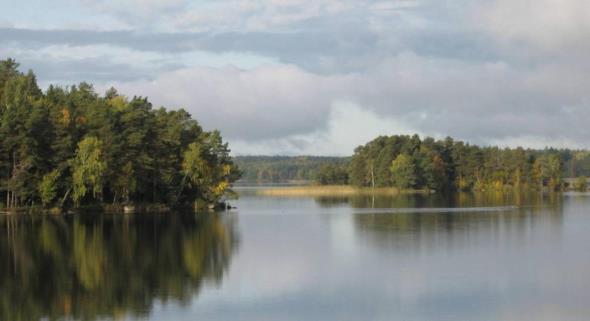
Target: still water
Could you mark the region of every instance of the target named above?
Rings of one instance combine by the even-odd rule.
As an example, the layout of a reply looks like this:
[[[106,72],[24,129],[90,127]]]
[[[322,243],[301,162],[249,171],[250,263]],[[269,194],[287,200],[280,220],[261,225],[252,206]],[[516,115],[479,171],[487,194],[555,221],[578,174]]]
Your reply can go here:
[[[326,198],[257,196],[252,189],[242,189],[240,200],[234,202],[238,209],[222,214],[101,215],[0,217],[0,320],[11,320],[305,320],[590,320],[590,194],[541,195],[459,194],[451,196],[345,197]]]

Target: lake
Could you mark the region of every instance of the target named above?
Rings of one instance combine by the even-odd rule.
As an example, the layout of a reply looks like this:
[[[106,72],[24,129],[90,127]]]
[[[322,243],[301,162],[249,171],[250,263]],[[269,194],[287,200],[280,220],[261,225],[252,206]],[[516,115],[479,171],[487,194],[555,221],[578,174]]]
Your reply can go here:
[[[124,215],[0,216],[0,320],[7,320],[206,320],[506,320],[590,320],[590,194],[571,193],[550,195],[477,194],[334,197],[280,197],[258,196],[253,188],[240,188],[240,199],[231,203],[238,208],[226,213]]]

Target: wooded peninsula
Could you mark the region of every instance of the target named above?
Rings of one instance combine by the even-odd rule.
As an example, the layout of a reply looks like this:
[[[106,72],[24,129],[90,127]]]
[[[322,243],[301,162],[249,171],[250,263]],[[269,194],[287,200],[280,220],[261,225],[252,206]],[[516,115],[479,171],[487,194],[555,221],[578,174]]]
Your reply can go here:
[[[240,176],[240,172],[230,156],[230,150],[218,131],[205,132],[186,110],[154,109],[146,97],[127,98],[111,88],[103,95],[98,95],[90,84],[84,83],[66,88],[51,86],[44,92],[39,88],[34,72],[23,73],[18,70],[19,64],[12,59],[0,60],[0,200],[0,207],[12,208],[33,207],[53,208],[59,210],[93,205],[118,207],[127,204],[160,204],[166,208],[199,206],[208,207],[218,204],[230,187]]]

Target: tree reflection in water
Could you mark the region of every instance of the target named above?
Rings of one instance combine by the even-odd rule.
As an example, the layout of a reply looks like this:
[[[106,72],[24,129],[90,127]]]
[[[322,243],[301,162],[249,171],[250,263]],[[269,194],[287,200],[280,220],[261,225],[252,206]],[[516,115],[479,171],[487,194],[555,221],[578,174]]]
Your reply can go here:
[[[44,318],[51,320],[67,318],[90,320],[102,318],[118,318],[128,315],[140,317],[148,315],[155,300],[166,302],[172,300],[181,304],[188,304],[206,282],[219,283],[228,267],[230,259],[237,246],[238,240],[234,226],[233,217],[213,214],[202,215],[153,215],[133,216],[83,215],[74,217],[22,216],[3,216],[0,220],[0,320],[38,320]]]
[[[415,250],[445,246],[450,242],[467,246],[478,238],[484,238],[483,242],[501,242],[507,238],[526,238],[531,233],[548,228],[553,230],[552,235],[559,235],[563,219],[562,197],[558,194],[524,193],[457,193],[448,195],[436,194],[405,194],[392,196],[376,195],[360,195],[349,197],[324,197],[314,199],[321,207],[352,207],[354,224],[358,236],[381,248]]]
[[[361,194],[350,196],[316,197],[315,200],[318,205],[326,208],[343,206],[347,207],[368,209],[369,208],[405,208],[409,209],[418,208],[450,208],[473,207],[492,207],[507,206],[528,207],[559,206],[561,201],[560,193],[549,193],[545,194],[536,192],[527,193],[507,192],[486,192],[470,193],[462,192],[449,194],[437,193],[430,194],[424,193],[415,193],[387,195],[381,193],[373,196],[369,194]]]

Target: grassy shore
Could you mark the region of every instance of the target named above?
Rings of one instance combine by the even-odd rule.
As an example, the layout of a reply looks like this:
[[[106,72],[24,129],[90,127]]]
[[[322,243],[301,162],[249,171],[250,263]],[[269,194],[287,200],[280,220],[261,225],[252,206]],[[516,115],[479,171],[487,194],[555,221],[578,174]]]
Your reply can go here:
[[[423,190],[404,190],[400,191],[399,189],[390,187],[374,188],[361,188],[345,185],[330,185],[326,186],[312,185],[306,186],[276,187],[263,188],[257,191],[257,195],[273,196],[296,197],[333,196],[343,196],[366,195],[393,195],[400,194],[429,193],[429,191]]]

